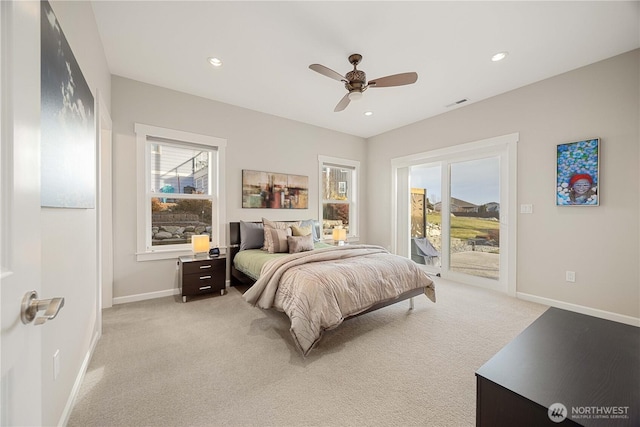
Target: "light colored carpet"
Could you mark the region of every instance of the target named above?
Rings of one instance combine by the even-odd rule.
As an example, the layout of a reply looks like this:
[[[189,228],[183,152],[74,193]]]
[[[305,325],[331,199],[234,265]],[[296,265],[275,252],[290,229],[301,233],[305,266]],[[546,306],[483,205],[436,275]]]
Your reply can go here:
[[[475,426],[475,371],[546,310],[546,306],[511,298],[496,292],[437,279],[437,304],[422,296],[415,299],[415,310],[408,311],[409,302],[405,301],[348,321],[328,332],[307,358],[303,358],[293,344],[286,314],[250,307],[234,287],[228,294],[181,303],[177,296],[120,305],[106,310],[103,316],[104,332],[95,352],[69,421],[68,426],[454,426]]]

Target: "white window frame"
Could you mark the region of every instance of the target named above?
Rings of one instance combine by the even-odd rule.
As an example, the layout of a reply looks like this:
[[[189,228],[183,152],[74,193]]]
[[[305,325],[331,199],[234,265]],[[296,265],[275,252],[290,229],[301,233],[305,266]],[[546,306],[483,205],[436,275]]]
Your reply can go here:
[[[360,166],[360,162],[355,160],[319,155],[318,158],[319,166],[318,170],[319,202],[319,213],[318,217],[321,225],[321,239],[326,239],[330,240],[329,236],[323,234],[323,205],[326,200],[323,199],[323,192],[321,188],[323,180],[323,167],[327,166],[336,167],[343,167],[352,170],[351,195],[349,202],[349,232],[346,238],[350,241],[359,241],[359,208],[360,202],[359,198]]]
[[[208,148],[216,152],[209,167],[214,169],[211,174],[211,196],[214,202],[212,212],[212,247],[219,247],[223,253],[226,248],[225,187],[225,155],[227,140],[221,138],[143,124],[135,123],[137,158],[136,162],[137,172],[137,247],[136,256],[138,261],[144,261],[177,258],[179,256],[192,254],[190,244],[174,245],[169,248],[151,247],[151,206],[148,202],[151,196],[148,192],[150,188],[150,161],[146,147],[154,139],[167,140],[176,146],[191,147],[195,145]]]
[[[406,257],[410,257],[410,237],[408,231],[410,227],[409,191],[410,187],[409,168],[415,165],[433,163],[442,161],[453,162],[476,159],[484,155],[501,157],[500,175],[500,199],[509,201],[500,205],[500,278],[498,282],[470,276],[459,275],[443,270],[443,278],[460,281],[460,282],[505,292],[512,296],[516,296],[516,277],[517,185],[517,144],[519,140],[519,133],[509,134],[392,159],[392,188],[391,211],[392,252]],[[442,187],[446,190],[442,195],[442,212],[449,212],[449,166],[442,169]],[[443,241],[442,256],[443,265],[449,265],[449,249],[447,241]],[[443,214],[443,229],[448,229],[450,218]]]

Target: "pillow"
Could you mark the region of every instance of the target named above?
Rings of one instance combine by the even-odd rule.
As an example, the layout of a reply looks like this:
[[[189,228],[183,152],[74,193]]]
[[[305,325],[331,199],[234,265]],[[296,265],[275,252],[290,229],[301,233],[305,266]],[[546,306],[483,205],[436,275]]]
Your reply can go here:
[[[269,240],[269,244],[267,247],[268,253],[285,253],[289,251],[288,242],[288,238],[291,232],[289,228],[285,230],[281,229],[269,228],[264,229],[265,236],[265,240]]]
[[[291,226],[294,225],[298,226],[300,225],[300,221],[272,221],[262,217],[262,221],[265,228],[267,227],[279,229],[286,229]]]
[[[304,236],[311,235],[312,233],[312,227],[310,226],[299,226],[293,225],[292,227],[291,225],[292,235],[295,236]]]
[[[272,229],[289,230],[288,236],[292,234],[291,233],[290,226],[294,225],[298,225],[301,223],[298,221],[287,222],[281,221],[271,221],[265,218],[262,218],[264,229],[264,245],[262,249],[273,253],[273,246],[272,235],[271,233],[267,233],[267,229]]]
[[[301,221],[300,226],[305,227],[310,226],[312,229],[312,233],[314,242],[318,242],[321,240],[320,237],[320,228],[319,221],[318,221],[312,219],[308,220]]]
[[[262,223],[255,223],[240,221],[240,235],[241,239],[240,246],[240,250],[252,249],[261,248],[264,246],[264,231]]]
[[[313,250],[314,246],[313,238],[312,234],[309,234],[305,236],[288,236],[287,239],[288,247],[289,254]]]

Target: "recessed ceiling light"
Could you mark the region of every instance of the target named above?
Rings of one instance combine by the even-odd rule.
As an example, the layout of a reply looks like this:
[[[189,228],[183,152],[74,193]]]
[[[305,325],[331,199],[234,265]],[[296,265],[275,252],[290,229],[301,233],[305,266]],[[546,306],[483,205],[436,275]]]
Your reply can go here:
[[[508,54],[508,52],[504,51],[505,52],[500,52],[493,55],[491,59],[491,60],[495,62],[503,60]]]
[[[367,111],[363,113],[365,114],[364,115],[368,117],[368,116],[372,116],[373,114],[373,112],[371,111]]]
[[[208,60],[208,61],[212,66],[217,67],[221,67],[222,65],[222,60],[218,59],[220,58],[213,57],[209,57]]]

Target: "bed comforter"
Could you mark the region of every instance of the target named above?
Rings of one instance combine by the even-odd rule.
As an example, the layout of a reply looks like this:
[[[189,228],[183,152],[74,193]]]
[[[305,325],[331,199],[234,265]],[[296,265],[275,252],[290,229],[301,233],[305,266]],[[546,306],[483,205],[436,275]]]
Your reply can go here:
[[[270,261],[263,266],[260,277],[244,295],[246,302],[264,309],[274,308],[286,313],[291,321],[290,331],[296,344],[305,356],[321,338],[323,331],[337,327],[345,318],[359,313],[378,303],[395,299],[404,292],[418,288],[425,288],[425,295],[435,303],[435,287],[433,282],[419,266],[409,259],[391,254],[382,247],[369,245],[351,245],[340,247],[334,247],[299,253]]]

